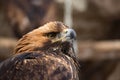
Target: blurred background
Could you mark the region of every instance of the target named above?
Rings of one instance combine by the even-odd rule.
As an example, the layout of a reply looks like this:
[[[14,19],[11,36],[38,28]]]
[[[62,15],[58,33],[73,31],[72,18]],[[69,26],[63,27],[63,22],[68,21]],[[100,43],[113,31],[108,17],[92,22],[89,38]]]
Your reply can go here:
[[[77,55],[81,66],[80,67],[80,80],[120,80],[120,28],[120,0],[0,0],[0,61],[2,61],[11,56],[17,41],[20,38],[25,34],[30,31],[50,21],[55,21],[55,20],[64,22],[66,24],[72,28],[74,28],[77,33],[77,44],[78,48]]]

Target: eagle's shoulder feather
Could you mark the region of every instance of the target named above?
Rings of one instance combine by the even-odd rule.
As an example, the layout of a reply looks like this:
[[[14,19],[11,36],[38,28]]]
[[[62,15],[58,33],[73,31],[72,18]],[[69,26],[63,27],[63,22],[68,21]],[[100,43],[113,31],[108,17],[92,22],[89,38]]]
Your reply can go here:
[[[77,72],[76,72],[73,74],[74,71],[76,71],[76,67],[74,65],[74,60],[73,62],[72,58],[62,55],[64,54],[58,55],[55,53],[52,54],[48,53],[44,53],[43,55],[43,52],[28,52],[30,53],[18,54],[8,59],[0,64],[0,79],[9,79],[11,80],[16,79],[18,80],[20,78],[25,80],[29,80],[33,78],[33,79],[40,80],[48,80],[49,77],[49,80],[72,80],[70,79],[76,80],[74,76],[77,76]]]

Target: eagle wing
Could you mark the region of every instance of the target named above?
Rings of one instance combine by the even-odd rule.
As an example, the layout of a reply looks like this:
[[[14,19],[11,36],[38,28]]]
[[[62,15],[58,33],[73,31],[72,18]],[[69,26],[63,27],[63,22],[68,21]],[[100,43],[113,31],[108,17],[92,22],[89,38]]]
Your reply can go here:
[[[0,64],[0,80],[79,80],[77,79],[78,75],[77,77],[76,67],[74,65],[74,61],[69,57],[62,54],[61,55],[57,55],[55,52],[55,54],[45,53],[44,54],[41,52],[30,52],[28,53],[29,52],[22,54],[18,54],[6,60]]]

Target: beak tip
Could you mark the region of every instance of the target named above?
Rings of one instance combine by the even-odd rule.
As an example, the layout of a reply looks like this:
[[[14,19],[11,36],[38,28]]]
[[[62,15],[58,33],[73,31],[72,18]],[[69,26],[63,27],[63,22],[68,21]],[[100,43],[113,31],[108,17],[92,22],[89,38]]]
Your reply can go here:
[[[70,34],[70,38],[72,39],[76,39],[76,35],[75,31],[72,31]]]
[[[76,32],[72,29],[68,29],[67,32],[66,36],[70,37],[70,39],[72,39],[76,40]]]

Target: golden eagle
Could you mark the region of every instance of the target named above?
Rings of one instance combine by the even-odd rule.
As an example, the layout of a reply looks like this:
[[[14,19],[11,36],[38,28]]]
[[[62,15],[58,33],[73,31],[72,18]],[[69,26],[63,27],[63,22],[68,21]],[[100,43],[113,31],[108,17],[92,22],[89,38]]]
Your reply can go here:
[[[54,21],[56,22],[50,22],[30,32],[25,35],[19,40],[17,45],[15,49],[15,55],[8,59],[4,61],[0,64],[0,80],[79,80],[78,75],[78,70],[77,59],[75,55],[74,50],[73,43],[76,37],[76,34],[74,30],[68,27],[61,22]]]

